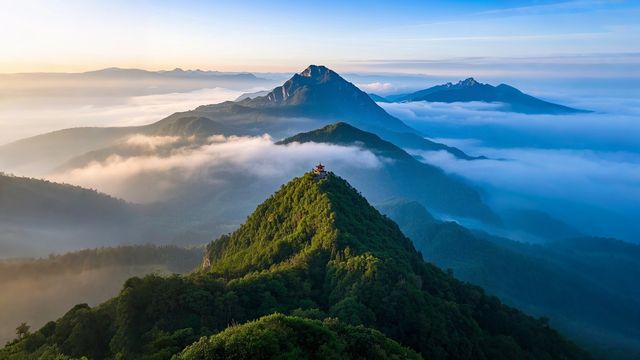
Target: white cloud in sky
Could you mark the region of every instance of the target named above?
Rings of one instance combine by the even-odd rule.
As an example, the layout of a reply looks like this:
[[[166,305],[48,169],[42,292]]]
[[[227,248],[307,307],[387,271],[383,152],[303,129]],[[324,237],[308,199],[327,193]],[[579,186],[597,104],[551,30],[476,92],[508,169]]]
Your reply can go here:
[[[396,90],[395,86],[392,84],[388,82],[371,82],[373,83],[357,84],[356,85],[357,87],[366,92],[384,93],[388,93]]]

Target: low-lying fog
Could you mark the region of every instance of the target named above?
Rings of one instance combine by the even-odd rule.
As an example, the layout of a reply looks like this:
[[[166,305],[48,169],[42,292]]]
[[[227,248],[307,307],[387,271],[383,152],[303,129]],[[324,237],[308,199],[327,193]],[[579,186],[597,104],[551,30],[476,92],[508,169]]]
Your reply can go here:
[[[157,121],[175,112],[189,110],[201,105],[233,100],[243,93],[275,87],[278,82],[268,79],[257,81],[224,81],[214,78],[208,80],[204,75],[187,79],[178,77],[157,77],[156,73],[147,73],[139,78],[133,73],[129,79],[122,80],[122,74],[116,74],[111,77],[107,74],[93,75],[84,72],[83,74],[32,74],[0,75],[2,86],[0,90],[0,145],[26,137],[70,127],[99,126],[121,126],[142,125]]]
[[[581,96],[574,96],[566,89],[562,96],[556,95],[554,101],[593,111],[593,113],[569,115],[530,115],[500,112],[495,109],[495,105],[484,103],[433,103],[421,102],[380,105],[390,113],[438,141],[457,147],[471,154],[488,156],[488,160],[466,161],[456,159],[443,152],[413,152],[428,162],[480,184],[489,194],[494,205],[510,207],[516,205],[540,209],[568,222],[588,234],[619,237],[629,241],[640,242],[640,229],[635,220],[640,214],[640,101],[629,93],[604,96],[585,95],[586,90],[582,87],[575,90]],[[593,92],[603,94],[604,89],[600,88]]]

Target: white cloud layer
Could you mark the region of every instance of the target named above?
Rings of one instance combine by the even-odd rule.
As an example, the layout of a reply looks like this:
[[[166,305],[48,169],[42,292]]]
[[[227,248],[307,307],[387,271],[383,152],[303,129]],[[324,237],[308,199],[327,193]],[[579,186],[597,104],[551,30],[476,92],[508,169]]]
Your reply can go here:
[[[21,138],[70,127],[89,126],[124,126],[143,125],[157,121],[175,112],[189,110],[204,104],[212,104],[234,99],[244,92],[220,88],[209,88],[190,92],[146,95],[129,97],[109,96],[82,98],[75,96],[41,97],[21,97],[0,99],[0,145]]]
[[[413,152],[422,156],[425,162],[438,166],[451,173],[458,174],[483,187],[491,198],[500,202],[508,201],[509,205],[532,207],[548,212],[584,230],[590,230],[601,235],[618,236],[636,242],[640,227],[635,225],[634,217],[640,216],[640,152],[640,99],[599,97],[577,98],[566,100],[570,105],[595,111],[593,113],[557,116],[551,115],[527,115],[497,111],[495,104],[480,103],[432,103],[422,102],[395,104],[380,104],[388,111],[438,141],[460,148],[470,154],[488,156],[491,160],[470,161],[458,160],[443,152]]]
[[[418,152],[427,162],[440,167],[449,172],[461,175],[479,184],[503,191],[522,194],[539,198],[563,200],[573,202],[577,201],[602,208],[607,208],[625,213],[638,211],[637,205],[640,201],[640,157],[622,153],[604,153],[585,150],[560,150],[525,148],[496,149],[492,148],[478,148],[478,151],[494,159],[487,160],[469,161],[457,159],[446,152]]]
[[[499,105],[481,102],[459,103],[435,103],[423,102],[380,104],[390,113],[432,137],[476,139],[491,147],[526,147],[587,149],[609,151],[627,151],[640,152],[640,100],[627,98],[599,98],[588,98],[565,99],[564,104],[578,108],[592,110],[593,113],[565,115],[531,115],[496,111]]]
[[[268,135],[257,137],[226,137],[219,135],[210,138],[206,144],[198,147],[184,147],[176,149],[167,156],[149,155],[127,157],[112,155],[102,162],[94,161],[83,167],[74,169],[48,177],[53,181],[64,182],[92,188],[136,202],[146,202],[162,199],[170,191],[195,181],[203,181],[215,186],[229,181],[231,174],[241,174],[246,177],[254,176],[275,179],[297,176],[307,170],[315,163],[320,160],[331,163],[334,167],[344,166],[354,169],[379,167],[382,163],[374,154],[356,147],[348,147],[317,143],[291,144],[286,146],[276,145]],[[164,141],[164,137],[144,137],[138,134],[136,142],[153,144]]]

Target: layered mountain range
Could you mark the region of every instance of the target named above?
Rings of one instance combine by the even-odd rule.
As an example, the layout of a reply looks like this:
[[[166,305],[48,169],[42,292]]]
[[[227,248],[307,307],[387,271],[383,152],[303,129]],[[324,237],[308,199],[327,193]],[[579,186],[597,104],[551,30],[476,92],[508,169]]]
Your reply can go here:
[[[23,177],[0,175],[0,249],[3,254],[24,254],[32,246],[59,244],[94,247],[136,242],[199,244],[233,230],[209,245],[202,269],[187,277],[130,279],[119,296],[94,308],[80,304],[63,317],[1,351],[0,357],[88,356],[92,358],[199,358],[236,353],[251,357],[272,352],[291,354],[332,352],[346,358],[415,358],[421,354],[427,358],[589,358],[548,327],[557,326],[567,335],[606,354],[608,347],[638,352],[637,297],[633,290],[637,247],[611,239],[591,238],[540,211],[516,209],[494,213],[480,190],[471,183],[411,156],[409,150],[447,151],[461,160],[477,160],[461,150],[431,141],[379,107],[370,97],[326,67],[313,65],[271,91],[175,114],[147,126],[112,128],[72,128],[37,136],[0,147],[0,166],[9,170],[45,169],[44,176],[62,174],[112,162],[151,158],[158,161],[205,148],[231,137],[250,137],[267,133],[281,141],[267,140],[276,150],[295,154],[307,146],[354,150],[375,160],[373,166],[358,167],[350,163],[331,165],[363,194],[333,174],[321,181],[309,174],[290,182],[258,208],[238,230],[238,226],[254,206],[289,177],[283,169],[268,181],[243,167],[213,172],[202,165],[202,176],[191,178],[161,200],[146,204],[131,204],[92,190]],[[495,229],[526,233],[546,242],[534,246],[466,228],[437,218],[478,221]],[[421,258],[451,270],[458,279],[482,286],[491,294],[529,314],[551,318],[535,320],[424,262]],[[168,183],[173,173],[142,173],[133,192]],[[455,91],[487,84],[468,81],[447,86]],[[401,228],[372,209],[362,196],[373,202]],[[161,142],[140,145],[138,137],[154,139]],[[268,347],[245,345],[251,339],[257,339]],[[384,202],[391,197],[407,198],[399,202]],[[272,166],[269,158],[258,165]],[[604,316],[598,310],[611,307]]]
[[[637,325],[640,321],[639,293],[629,281],[640,273],[640,267],[635,259],[640,255],[640,246],[612,239],[589,237],[565,233],[566,229],[560,230],[567,237],[557,238],[549,236],[547,242],[540,244],[525,243],[468,229],[456,223],[437,219],[417,202],[397,199],[378,204],[377,208],[398,223],[403,233],[410,237],[425,259],[444,269],[450,269],[457,278],[481,286],[507,303],[524,310],[528,313],[549,318],[552,324],[580,343],[584,344],[605,358],[629,359],[640,355],[640,329]]]
[[[299,130],[310,131],[342,119],[372,132],[367,132],[354,127],[351,141],[339,144],[374,153],[382,166],[375,169],[343,169],[346,176],[375,201],[382,201],[384,196],[414,196],[430,208],[457,216],[478,218],[487,221],[495,221],[495,216],[483,202],[480,193],[467,183],[432,166],[419,163],[399,147],[446,151],[462,159],[476,159],[455,148],[430,141],[382,109],[363,92],[324,66],[311,66],[265,95],[232,102],[202,106],[190,111],[177,113],[150,125],[127,127],[88,128],[65,129],[25,139],[0,147],[0,167],[9,172],[64,180],[71,174],[93,167],[106,167],[115,161],[146,161],[151,158],[161,161],[175,155],[197,151],[211,145],[212,136],[254,136],[268,133],[275,138],[286,138]],[[122,224],[118,228],[128,232],[117,238],[124,242],[138,242],[153,229],[161,228],[154,236],[155,240],[193,244],[233,229],[249,212],[253,204],[278,185],[277,180],[265,183],[230,168],[215,188],[206,177],[183,179],[176,173],[182,184],[171,192],[163,191],[163,196],[149,195],[153,202],[142,207],[136,205],[134,229]],[[27,255],[32,247],[28,245],[39,234],[45,234],[39,243],[51,244],[44,251],[55,251],[55,245],[74,243],[73,227],[58,223],[57,228],[28,234],[12,225],[13,230],[0,235],[2,242],[13,249],[11,254]],[[144,173],[122,184],[125,193],[116,194],[131,200],[126,194],[138,195],[172,180],[165,174],[156,175]],[[390,158],[376,149],[380,146],[392,146],[397,154]],[[94,245],[113,245],[112,241],[99,240]],[[339,143],[326,138],[315,142],[327,144]],[[432,197],[421,195],[417,189],[425,189]],[[113,224],[105,218],[102,223],[107,227]],[[21,181],[13,177],[13,183]]]
[[[193,110],[173,114],[153,124],[133,127],[75,128],[61,130],[28,138],[0,146],[0,166],[6,170],[32,174],[37,169],[51,170],[75,157],[111,146],[134,134],[177,136],[188,136],[193,135],[203,138],[214,134],[235,135],[260,135],[268,133],[275,138],[282,138],[303,131],[308,131],[338,121],[345,121],[364,130],[370,131],[400,146],[430,151],[447,151],[461,159],[475,159],[458,149],[428,140],[418,132],[386,112],[358,88],[324,66],[312,65],[263,97],[246,98],[238,102],[229,101],[218,104],[201,106]]]

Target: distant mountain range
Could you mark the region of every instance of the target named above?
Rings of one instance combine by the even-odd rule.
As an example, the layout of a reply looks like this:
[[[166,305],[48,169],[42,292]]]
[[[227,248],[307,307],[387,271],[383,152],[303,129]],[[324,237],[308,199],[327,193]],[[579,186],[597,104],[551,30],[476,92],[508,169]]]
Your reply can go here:
[[[561,114],[582,113],[587,111],[573,108],[545,101],[524,93],[514,87],[504,84],[493,86],[489,84],[481,83],[472,78],[468,78],[455,83],[448,83],[431,87],[414,93],[393,95],[384,97],[376,94],[369,94],[372,99],[377,102],[413,102],[417,101],[438,102],[450,103],[455,102],[469,102],[476,101],[503,104],[499,109],[504,111],[515,112],[530,114]]]
[[[390,115],[354,85],[348,82],[326,67],[312,65],[266,95],[244,99],[238,102],[229,101],[218,104],[200,106],[194,110],[175,113],[153,124],[145,126],[65,129],[20,140],[0,147],[0,168],[20,173],[30,173],[30,169],[45,169],[47,173],[76,157],[112,146],[134,134],[178,136],[187,135],[196,135],[202,138],[215,134],[234,135],[261,135],[267,132],[276,138],[283,138],[299,132],[311,130],[338,121],[344,121],[377,135],[402,147],[428,151],[446,151],[459,158],[467,160],[478,159],[455,148],[429,140],[398,119]],[[107,70],[113,72],[130,70]]]
[[[100,70],[78,73],[30,73],[0,74],[0,81],[3,85],[0,89],[0,97],[17,97],[62,96],[68,99],[97,98],[106,97],[110,99],[117,98],[183,92],[189,92],[203,89],[220,87],[227,89],[238,90],[257,87],[270,87],[277,83],[275,80],[261,77],[248,73],[240,73],[177,69],[166,71],[150,71],[138,69],[109,68]]]
[[[311,66],[265,95],[239,101],[203,106],[193,110],[174,114],[157,122],[145,126],[65,129],[20,140],[0,147],[0,168],[13,173],[52,177],[96,163],[105,163],[111,156],[123,159],[146,156],[165,157],[173,152],[205,145],[211,135],[259,135],[269,133],[276,138],[286,138],[299,132],[305,132],[342,120],[361,126],[369,132],[342,124],[337,129],[348,129],[353,138],[345,145],[356,146],[363,144],[375,153],[385,146],[394,149],[396,160],[376,170],[345,170],[345,174],[369,195],[412,197],[437,210],[457,216],[472,217],[494,222],[495,216],[483,202],[477,190],[464,181],[414,159],[399,147],[447,151],[461,159],[476,159],[458,149],[428,140],[398,119],[388,114],[364,93],[332,71],[322,66]],[[123,230],[119,241],[136,243],[151,235],[158,243],[190,244],[232,230],[246,215],[253,203],[280,184],[265,184],[238,173],[225,174],[224,192],[203,182],[189,184],[168,194],[168,198],[160,202],[132,208],[132,204],[123,204],[124,213],[133,214],[128,222],[118,220],[117,228]],[[68,250],[89,233],[104,233],[96,230],[113,224],[109,217],[95,217],[96,223],[72,234],[73,223],[61,221],[57,228],[44,227],[30,215],[17,220],[35,225],[19,228],[14,220],[0,238],[7,247],[5,254],[23,255],[31,253],[30,245],[41,244],[43,251]],[[178,139],[166,145],[149,148],[131,145],[128,140],[137,135],[169,137]],[[51,211],[52,216],[73,218],[73,211],[79,211],[88,217],[98,205],[75,203],[76,210]],[[48,182],[47,193],[54,197],[77,199],[76,192]],[[37,180],[12,178],[11,183],[22,182],[26,188],[36,189]],[[92,246],[113,245],[113,239],[94,236]],[[23,203],[35,208],[38,200],[24,196]],[[340,135],[333,131],[328,139],[314,139],[319,142],[340,143],[330,137]],[[112,69],[104,71],[119,73],[129,70]],[[419,189],[432,196],[421,195]],[[152,181],[141,178],[135,181]]]
[[[52,79],[63,79],[71,77],[80,78],[104,78],[132,80],[146,78],[148,79],[162,77],[199,79],[197,78],[222,79],[252,81],[267,81],[265,79],[258,77],[251,73],[245,72],[231,72],[209,71],[197,69],[195,70],[185,70],[178,68],[171,70],[152,71],[140,69],[111,67],[92,71],[73,73],[48,73],[44,72],[30,73],[0,74],[0,77],[13,78],[29,78]]]

